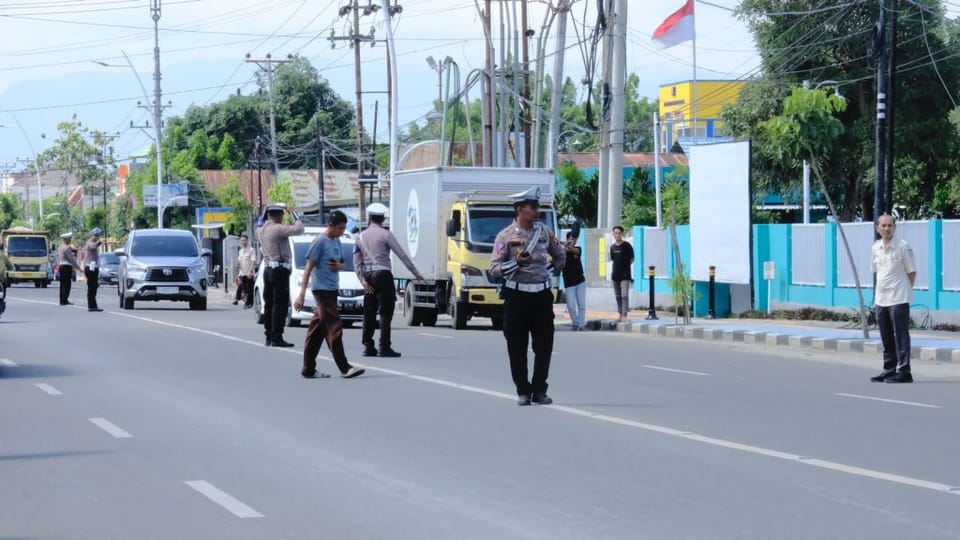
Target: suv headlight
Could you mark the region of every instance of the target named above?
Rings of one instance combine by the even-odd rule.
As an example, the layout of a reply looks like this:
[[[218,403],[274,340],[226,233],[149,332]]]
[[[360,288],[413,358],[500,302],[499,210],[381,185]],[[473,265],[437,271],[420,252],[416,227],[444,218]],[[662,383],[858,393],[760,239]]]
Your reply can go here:
[[[145,265],[139,264],[128,260],[126,266],[126,277],[132,279],[137,280],[141,280],[145,279],[145,274],[148,267]]]
[[[206,277],[206,263],[200,262],[189,267],[190,274],[199,277]]]

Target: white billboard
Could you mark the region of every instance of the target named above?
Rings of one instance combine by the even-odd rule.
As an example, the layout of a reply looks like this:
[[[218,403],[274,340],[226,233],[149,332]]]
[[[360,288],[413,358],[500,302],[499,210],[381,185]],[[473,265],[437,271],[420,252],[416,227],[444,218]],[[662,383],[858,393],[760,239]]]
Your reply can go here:
[[[709,266],[716,266],[716,281],[722,283],[749,284],[751,280],[750,264],[751,256],[750,141],[695,145],[690,148],[689,158],[690,176],[690,209],[691,277],[697,281],[709,281]]]
[[[167,206],[185,206],[188,204],[189,186],[189,181],[169,184],[161,184],[161,194],[160,201]],[[157,184],[148,184],[143,186],[143,195],[144,207],[157,207]]]

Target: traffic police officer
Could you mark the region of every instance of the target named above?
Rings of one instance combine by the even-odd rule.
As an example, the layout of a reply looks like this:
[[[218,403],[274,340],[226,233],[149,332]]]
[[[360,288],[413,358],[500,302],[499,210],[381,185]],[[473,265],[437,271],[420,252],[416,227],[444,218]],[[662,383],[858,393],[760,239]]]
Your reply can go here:
[[[392,348],[391,327],[396,301],[396,290],[390,257],[391,250],[414,276],[418,280],[424,279],[392,232],[383,227],[388,208],[383,203],[373,203],[366,208],[369,225],[359,236],[354,249],[353,261],[356,274],[365,286],[363,327],[361,336],[364,347],[363,356],[400,357],[402,354]],[[375,347],[373,338],[378,311],[380,333],[379,348]]]
[[[80,261],[83,268],[87,286],[87,295],[88,311],[95,312],[99,312],[104,311],[98,307],[96,297],[99,284],[99,251],[102,244],[101,236],[102,231],[98,226],[90,231],[90,237],[86,240],[80,253]]]
[[[61,306],[68,305],[72,305],[69,298],[75,271],[79,269],[79,265],[77,259],[77,249],[71,244],[73,233],[68,232],[61,235],[62,243],[58,251],[58,260],[60,280],[59,295],[59,302]]]
[[[551,288],[551,275],[556,275],[565,265],[565,248],[552,231],[537,220],[539,213],[539,188],[534,187],[524,192],[513,195],[516,220],[497,235],[492,253],[490,274],[496,278],[503,278],[502,291],[504,302],[504,319],[503,332],[506,340],[512,376],[518,395],[518,405],[549,404],[553,401],[547,394],[547,382],[553,346],[554,332],[553,294]],[[531,337],[535,357],[532,381],[528,379],[527,356],[528,336]]]
[[[271,204],[266,207],[264,223],[258,231],[261,247],[261,252],[264,262],[264,311],[265,345],[269,347],[293,347],[294,343],[286,342],[283,338],[284,327],[290,304],[290,276],[293,260],[288,237],[304,233],[304,225],[297,219],[290,225],[283,224],[283,217],[288,208],[283,204]]]

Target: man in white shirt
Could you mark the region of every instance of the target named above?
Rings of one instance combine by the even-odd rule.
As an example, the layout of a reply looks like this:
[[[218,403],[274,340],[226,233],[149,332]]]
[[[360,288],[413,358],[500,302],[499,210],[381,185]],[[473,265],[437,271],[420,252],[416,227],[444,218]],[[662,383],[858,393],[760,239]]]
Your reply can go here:
[[[916,269],[912,249],[905,240],[893,238],[897,225],[892,215],[884,214],[879,217],[877,224],[877,231],[881,238],[875,242],[872,248],[872,267],[876,277],[874,305],[883,348],[883,371],[870,379],[874,382],[901,383],[913,383],[910,365],[911,345],[909,332],[910,318],[909,310],[916,274]]]
[[[240,246],[237,259],[237,288],[236,295],[233,305],[237,305],[241,298],[245,298],[244,308],[249,310],[253,305],[253,295],[254,275],[256,263],[256,255],[254,250],[249,244],[249,237],[245,234],[241,234],[240,239]]]

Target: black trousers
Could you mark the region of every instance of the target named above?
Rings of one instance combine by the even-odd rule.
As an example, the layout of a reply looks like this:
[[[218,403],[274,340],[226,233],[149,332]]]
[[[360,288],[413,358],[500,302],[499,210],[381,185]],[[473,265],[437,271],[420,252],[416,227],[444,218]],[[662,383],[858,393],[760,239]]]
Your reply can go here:
[[[72,285],[73,275],[73,267],[69,265],[60,265],[59,270],[60,274],[59,295],[59,301],[60,305],[66,305],[69,300],[69,297]]]
[[[289,282],[290,270],[283,267],[271,268],[267,267],[264,271],[264,325],[266,338],[271,341],[282,341],[284,329],[289,308]]]
[[[554,326],[553,295],[549,289],[536,293],[529,293],[506,288],[502,289],[504,300],[504,314],[503,331],[506,341],[512,376],[518,395],[525,395],[533,393],[546,393],[554,339]],[[533,380],[528,380],[527,351],[530,337],[532,340],[534,354]]]
[[[897,371],[905,373],[910,373],[911,342],[909,332],[910,318],[908,302],[891,306],[875,306],[875,311],[883,348],[883,370],[889,372]]]
[[[367,347],[374,347],[373,337],[376,326],[377,316],[379,312],[380,329],[379,350],[387,350],[391,348],[391,326],[396,304],[396,288],[392,272],[387,270],[381,270],[368,273],[365,277],[366,281],[373,287],[373,293],[364,295],[364,312],[362,334],[362,344]]]
[[[84,272],[85,278],[87,282],[87,303],[89,309],[94,309],[98,307],[96,297],[99,285],[99,269],[91,270],[85,267]]]
[[[253,303],[253,290],[254,280],[253,276],[240,276],[235,298],[238,302],[241,298],[245,298],[245,306],[251,306]]]

